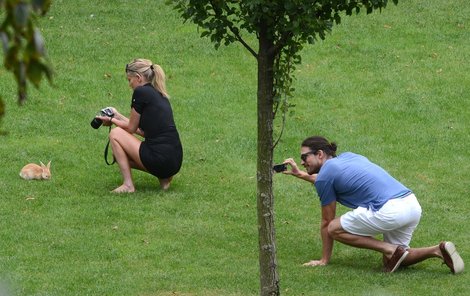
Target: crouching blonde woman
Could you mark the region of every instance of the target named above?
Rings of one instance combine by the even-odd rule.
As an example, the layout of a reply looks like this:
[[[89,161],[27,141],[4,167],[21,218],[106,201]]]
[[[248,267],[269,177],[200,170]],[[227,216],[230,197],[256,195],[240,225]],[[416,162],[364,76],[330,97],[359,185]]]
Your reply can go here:
[[[164,190],[168,189],[174,175],[178,173],[182,165],[183,153],[181,141],[174,121],[173,114],[165,84],[165,75],[163,69],[158,65],[147,59],[136,59],[126,65],[126,74],[129,85],[133,90],[129,119],[113,107],[114,117],[97,116],[106,126],[115,125],[109,136],[114,157],[119,166],[123,179],[123,184],[111,191],[115,193],[131,193],[135,191],[131,170],[135,169],[147,172],[158,178],[160,186]],[[142,141],[136,134],[143,137]]]

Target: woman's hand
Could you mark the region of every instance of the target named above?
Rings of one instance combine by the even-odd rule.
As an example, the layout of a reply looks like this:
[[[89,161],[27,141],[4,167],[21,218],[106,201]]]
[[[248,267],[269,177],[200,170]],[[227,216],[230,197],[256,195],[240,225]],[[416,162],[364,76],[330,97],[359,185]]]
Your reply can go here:
[[[117,109],[113,107],[109,107],[112,111],[114,114],[114,116],[112,117],[116,118],[120,118],[122,116],[118,111]]]
[[[108,107],[105,109],[111,109],[111,110],[113,113],[114,114],[113,117],[104,116],[100,115],[95,116],[95,118],[101,119],[103,127],[104,126],[111,126],[112,124],[112,118],[121,117],[122,115],[113,107]]]
[[[100,119],[102,121],[102,125],[105,126],[110,126],[112,125],[111,121],[112,117],[104,116],[96,116],[96,118]]]

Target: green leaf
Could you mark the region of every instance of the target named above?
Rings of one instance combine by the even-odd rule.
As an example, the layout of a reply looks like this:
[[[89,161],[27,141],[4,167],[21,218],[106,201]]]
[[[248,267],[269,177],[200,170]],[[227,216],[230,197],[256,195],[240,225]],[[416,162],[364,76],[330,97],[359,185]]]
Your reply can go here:
[[[39,29],[35,29],[34,32],[33,37],[33,41],[34,47],[36,51],[40,56],[44,56],[45,54],[45,47],[44,40],[41,34]]]
[[[9,47],[9,40],[8,35],[4,32],[0,32],[0,39],[2,43],[4,54],[6,55],[8,51]]]
[[[22,28],[26,27],[30,18],[30,6],[25,3],[20,2],[15,6],[14,13],[14,20],[15,24],[18,28]]]

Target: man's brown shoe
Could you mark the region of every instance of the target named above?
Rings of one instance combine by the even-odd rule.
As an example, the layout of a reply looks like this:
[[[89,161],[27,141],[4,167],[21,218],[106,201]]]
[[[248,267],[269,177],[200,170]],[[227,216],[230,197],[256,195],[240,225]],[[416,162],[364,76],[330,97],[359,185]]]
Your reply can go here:
[[[464,263],[462,259],[458,253],[455,246],[452,242],[448,242],[442,241],[439,245],[440,250],[443,256],[444,263],[449,267],[452,273],[456,274],[460,273],[464,271]]]
[[[389,259],[384,268],[384,272],[391,273],[395,271],[400,265],[404,259],[405,259],[409,252],[404,248],[400,246],[398,246],[390,259]]]

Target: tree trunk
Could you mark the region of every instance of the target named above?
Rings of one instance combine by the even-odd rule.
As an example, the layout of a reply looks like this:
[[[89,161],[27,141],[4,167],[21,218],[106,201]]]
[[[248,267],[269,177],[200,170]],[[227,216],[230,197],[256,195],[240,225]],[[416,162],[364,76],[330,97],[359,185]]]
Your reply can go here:
[[[267,36],[265,26],[261,25],[259,40],[258,65],[258,89],[257,100],[258,122],[258,145],[257,150],[258,154],[257,171],[257,200],[259,243],[260,282],[261,286],[260,295],[265,296],[280,295],[279,288],[279,280],[277,268],[274,217],[274,202],[272,186],[273,140],[273,74],[274,56],[269,53],[269,49],[273,47],[273,42]]]

